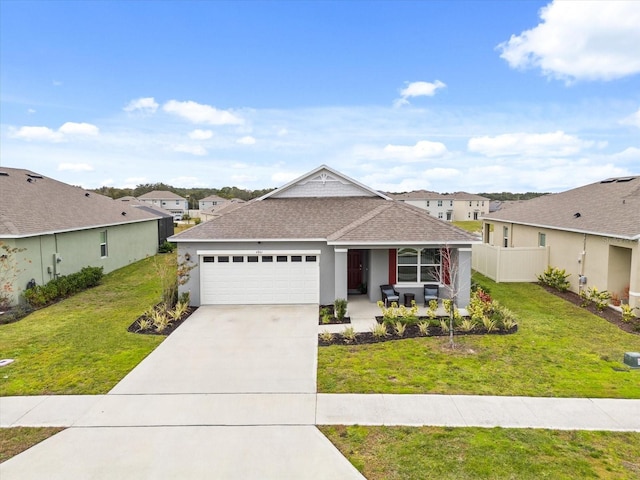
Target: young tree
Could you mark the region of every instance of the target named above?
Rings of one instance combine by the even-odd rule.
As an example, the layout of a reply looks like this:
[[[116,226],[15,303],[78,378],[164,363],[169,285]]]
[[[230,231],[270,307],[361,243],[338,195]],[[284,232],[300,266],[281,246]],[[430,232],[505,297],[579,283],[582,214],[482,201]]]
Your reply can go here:
[[[445,244],[440,250],[440,267],[435,269],[434,274],[436,280],[444,290],[451,301],[451,306],[449,309],[449,342],[450,348],[455,349],[454,335],[455,319],[458,309],[458,300],[459,294],[463,291],[469,291],[470,285],[470,276],[461,274],[462,269],[465,273],[468,269],[462,268],[459,251]]]

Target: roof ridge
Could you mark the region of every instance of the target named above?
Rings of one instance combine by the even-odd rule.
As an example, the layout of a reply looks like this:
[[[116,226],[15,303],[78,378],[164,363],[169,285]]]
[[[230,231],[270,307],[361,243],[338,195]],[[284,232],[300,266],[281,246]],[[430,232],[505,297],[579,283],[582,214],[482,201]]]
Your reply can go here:
[[[379,214],[391,207],[391,205],[396,201],[386,201],[386,202],[371,210],[365,215],[361,217],[357,220],[343,227],[331,234],[326,237],[328,241],[334,240],[340,237],[353,230],[372,219]]]

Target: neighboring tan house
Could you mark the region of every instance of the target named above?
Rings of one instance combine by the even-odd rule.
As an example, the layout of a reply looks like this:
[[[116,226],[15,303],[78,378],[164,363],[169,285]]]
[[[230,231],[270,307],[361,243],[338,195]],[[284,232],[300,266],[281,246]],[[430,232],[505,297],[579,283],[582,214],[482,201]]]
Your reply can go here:
[[[22,249],[14,256],[15,267],[20,272],[12,282],[11,304],[17,303],[28,282],[33,279],[40,286],[59,276],[74,273],[87,266],[102,266],[107,273],[158,252],[158,216],[96,193],[63,183],[28,170],[0,167],[0,242],[12,248]]]
[[[199,214],[202,221],[208,221],[221,215],[229,212],[234,210],[239,207],[246,202],[241,199],[233,198],[235,199],[227,200],[221,204],[200,211]]]
[[[225,304],[327,304],[367,288],[367,296],[372,302],[381,299],[380,285],[393,284],[401,294],[412,293],[419,304],[424,284],[437,281],[433,272],[442,271],[442,248],[446,246],[459,266],[454,288],[458,293],[458,306],[466,307],[470,295],[471,245],[476,242],[472,235],[447,223],[433,218],[423,210],[397,201],[326,166],[321,166],[291,182],[220,216],[178,234],[169,240],[178,243],[178,259],[196,267],[190,273],[188,282],[180,287],[181,292],[189,292],[192,305]]]
[[[566,270],[570,274],[571,290],[578,293],[581,288],[593,287],[618,294],[622,299],[628,292],[630,305],[640,307],[640,175],[608,179],[557,194],[551,194],[514,204],[505,209],[486,215],[483,222],[483,244],[473,246],[473,268],[497,281],[533,281],[549,266]]]
[[[431,215],[439,219],[449,221],[460,221],[477,220],[489,212],[490,199],[482,196],[465,192],[458,192],[450,194],[444,194],[423,190],[419,190],[412,192],[392,195],[393,199],[424,209]]]
[[[177,221],[182,220],[183,216],[189,213],[188,200],[170,191],[152,191],[138,197],[139,201],[155,206],[159,206],[170,212],[174,216],[174,220]]]
[[[223,198],[216,195],[211,195],[198,201],[199,210],[206,210],[213,207],[219,207],[223,205],[229,201],[229,200]]]

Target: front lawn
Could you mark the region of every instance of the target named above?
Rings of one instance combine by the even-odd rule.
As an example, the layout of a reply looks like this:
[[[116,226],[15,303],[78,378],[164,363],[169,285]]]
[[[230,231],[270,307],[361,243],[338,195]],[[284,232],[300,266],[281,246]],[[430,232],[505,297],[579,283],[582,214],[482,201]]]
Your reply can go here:
[[[325,393],[421,393],[568,397],[640,398],[640,370],[631,370],[622,363],[624,352],[640,350],[640,336],[626,333],[602,319],[551,294],[536,284],[497,284],[477,274],[474,279],[490,292],[492,296],[519,316],[519,332],[513,335],[467,336],[456,337],[457,349],[452,352],[448,347],[448,340],[440,338],[419,338],[367,345],[321,347],[318,354],[318,391]]]
[[[478,479],[503,479],[536,480],[544,478],[553,479],[636,479],[640,477],[640,433],[542,430],[495,428],[491,429],[475,428],[325,426],[320,429],[368,480]]]
[[[127,328],[145,310],[161,300],[161,283],[158,273],[161,262],[168,262],[171,275],[175,275],[175,255],[158,255],[135,263],[106,275],[100,285],[36,312],[13,324],[0,325],[0,357],[15,359],[14,363],[0,369],[0,396],[16,395],[69,394],[105,394],[158,345],[165,337],[157,336],[139,335],[127,332]]]

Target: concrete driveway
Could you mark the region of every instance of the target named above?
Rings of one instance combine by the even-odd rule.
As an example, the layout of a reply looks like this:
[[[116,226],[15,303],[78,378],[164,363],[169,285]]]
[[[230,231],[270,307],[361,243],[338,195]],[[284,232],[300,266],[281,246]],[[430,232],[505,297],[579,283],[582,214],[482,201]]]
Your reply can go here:
[[[365,479],[316,428],[317,305],[275,305],[271,306],[202,306],[108,394],[97,397],[92,405],[80,405],[79,416],[69,428],[0,465],[0,476],[4,480],[91,478],[96,479],[150,479],[201,478],[232,479],[328,479],[361,480]]]
[[[164,394],[245,393],[316,393],[317,341],[317,305],[257,305],[253,306],[207,306],[201,307],[113,389],[111,394]]]

